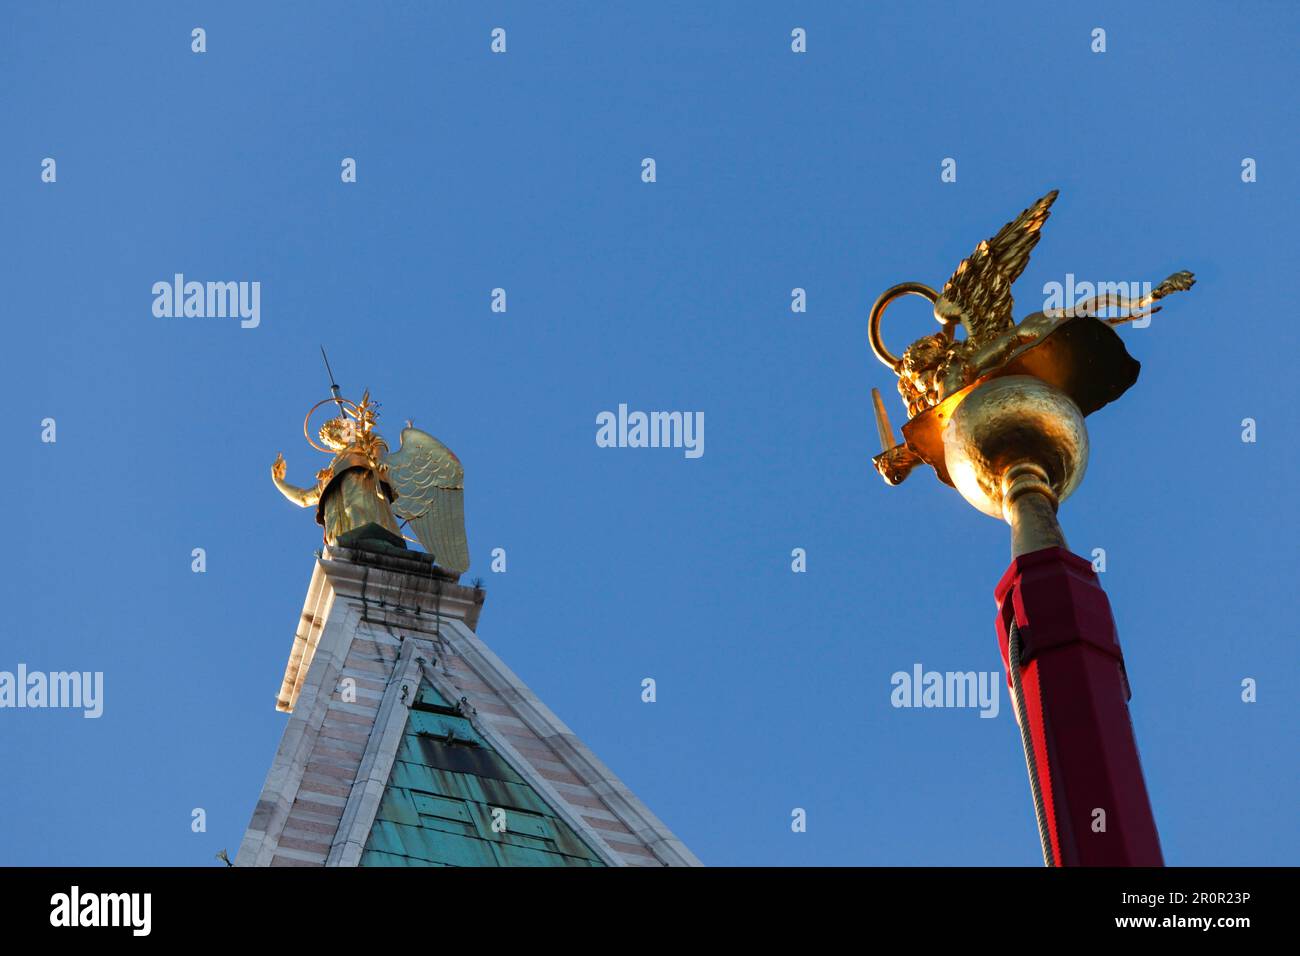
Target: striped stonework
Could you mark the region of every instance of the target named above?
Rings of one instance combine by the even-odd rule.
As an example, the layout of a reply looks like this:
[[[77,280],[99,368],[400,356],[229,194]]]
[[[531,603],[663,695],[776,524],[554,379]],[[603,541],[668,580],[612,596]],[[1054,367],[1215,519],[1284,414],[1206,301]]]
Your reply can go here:
[[[291,715],[234,864],[241,866],[472,865],[562,865],[700,866],[699,861],[627,788],[473,633],[485,592],[462,586],[415,551],[406,555],[335,548],[316,563],[276,707]]]

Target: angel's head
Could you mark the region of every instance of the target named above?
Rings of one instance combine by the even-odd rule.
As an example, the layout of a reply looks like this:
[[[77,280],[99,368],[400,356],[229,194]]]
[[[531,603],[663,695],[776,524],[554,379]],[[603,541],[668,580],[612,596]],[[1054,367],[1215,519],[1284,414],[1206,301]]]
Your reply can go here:
[[[339,451],[349,446],[355,441],[356,429],[356,422],[344,415],[326,421],[319,430],[318,434],[321,441],[324,445],[332,450]]]

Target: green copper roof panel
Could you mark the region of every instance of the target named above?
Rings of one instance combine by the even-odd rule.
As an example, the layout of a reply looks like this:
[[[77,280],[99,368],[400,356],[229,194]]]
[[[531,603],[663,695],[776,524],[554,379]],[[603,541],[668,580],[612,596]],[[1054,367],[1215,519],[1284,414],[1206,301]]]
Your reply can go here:
[[[433,709],[441,709],[446,712],[454,712],[454,706],[449,702],[435,689],[427,683],[422,683],[417,693],[413,707]]]
[[[423,683],[412,705],[391,774],[361,860],[361,866],[602,866],[600,859],[529,784],[500,757],[464,717],[430,686]],[[494,810],[504,811],[504,830],[494,831]]]

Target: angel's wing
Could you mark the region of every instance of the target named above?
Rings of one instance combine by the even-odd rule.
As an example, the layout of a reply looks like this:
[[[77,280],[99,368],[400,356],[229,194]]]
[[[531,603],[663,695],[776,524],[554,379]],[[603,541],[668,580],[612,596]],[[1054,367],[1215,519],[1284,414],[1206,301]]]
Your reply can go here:
[[[971,256],[963,260],[944,287],[936,309],[937,313],[945,308],[944,299],[959,313],[969,338],[977,347],[1014,326],[1011,286],[1027,265],[1031,252],[1039,240],[1040,230],[1058,193],[1052,190],[1000,230],[992,239],[981,242]]]
[[[459,573],[467,569],[470,563],[464,522],[463,501],[463,467],[454,453],[434,437],[410,425],[402,430],[400,448],[386,458],[390,483],[398,494],[392,506],[395,513],[406,521],[420,543],[442,568]]]

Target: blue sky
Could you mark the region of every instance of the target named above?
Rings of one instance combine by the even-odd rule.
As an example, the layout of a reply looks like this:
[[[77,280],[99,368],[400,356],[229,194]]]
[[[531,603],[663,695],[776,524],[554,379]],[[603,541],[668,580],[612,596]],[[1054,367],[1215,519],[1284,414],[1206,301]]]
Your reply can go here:
[[[8,474],[0,669],[104,671],[105,714],[0,710],[0,863],[213,865],[217,849],[236,850],[286,721],[272,706],[319,542],[318,526],[276,494],[267,473],[278,450],[301,485],[324,461],[301,440],[301,414],[327,392],[317,346],[326,345],[345,394],[371,388],[391,439],[409,417],[445,441],[465,463],[472,570],[489,591],[479,634],[707,864],[1037,864],[1040,859],[1020,744],[1003,688],[1000,715],[890,707],[895,670],[998,670],[992,589],[1008,563],[1007,528],[976,512],[925,471],[890,489],[874,473],[869,388],[880,387],[901,424],[891,377],[866,348],[866,311],[880,290],[906,279],[940,285],[965,254],[1050,187],[1063,191],[1017,292],[1017,317],[1039,309],[1046,281],[1155,280],[1186,267],[1200,280],[1146,327],[1122,332],[1143,373],[1124,400],[1091,416],[1092,463],[1061,521],[1076,553],[1099,547],[1135,693],[1130,705],[1166,858],[1172,865],[1296,863],[1295,424],[1276,396],[1295,379],[1296,323],[1287,311],[1297,260],[1294,4],[618,4],[79,4],[8,6],[0,17],[0,249],[5,297]],[[706,452],[597,448],[595,415],[618,407],[705,412]],[[180,271],[191,279],[260,281],[261,322],[153,317],[151,285]],[[915,299],[891,309],[886,334],[900,346],[935,327]],[[507,29],[508,53],[489,53],[489,31]],[[807,29],[808,53],[790,52],[791,28]],[[358,182],[340,182],[341,158],[357,159]],[[508,573],[488,570],[494,547],[507,549]],[[507,289],[508,312],[489,311],[492,288]],[[807,313],[789,311],[793,287],[807,289]],[[42,158],[57,159],[57,183],[41,183]],[[794,547],[807,549],[807,574],[789,570]],[[207,53],[190,52],[194,26],[207,29]],[[657,703],[640,702],[644,676],[657,679]],[[57,419],[57,443],[40,442],[43,418]],[[807,833],[790,832],[794,807],[808,811]],[[957,182],[939,181],[943,158],[957,159]],[[1107,52],[1090,52],[1092,28],[1107,30]],[[1257,160],[1258,182],[1241,182],[1242,158]],[[207,550],[207,573],[190,572],[194,547]],[[207,833],[190,832],[194,807],[207,810]],[[1256,704],[1239,699],[1245,677],[1259,682]],[[641,182],[642,158],[656,159],[657,183]],[[1258,441],[1240,440],[1245,417],[1257,420]]]

